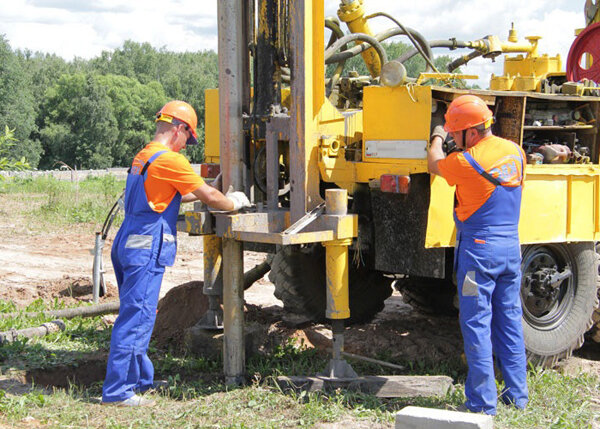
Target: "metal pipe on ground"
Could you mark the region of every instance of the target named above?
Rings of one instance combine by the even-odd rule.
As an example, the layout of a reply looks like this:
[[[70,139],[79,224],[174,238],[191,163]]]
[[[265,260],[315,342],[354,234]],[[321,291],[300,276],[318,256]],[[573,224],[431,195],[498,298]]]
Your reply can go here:
[[[41,316],[50,318],[53,317],[64,319],[69,319],[77,317],[90,317],[114,313],[118,313],[120,304],[119,301],[111,301],[111,302],[89,306],[57,310],[53,310],[38,312],[26,312],[0,313],[0,319],[14,318],[19,317],[25,317],[29,318]]]
[[[18,330],[13,330],[2,332],[0,332],[0,345],[14,342],[18,338],[31,338],[44,336],[54,332],[65,331],[65,323],[61,320],[55,320],[50,322],[45,323],[38,327],[26,328]]]

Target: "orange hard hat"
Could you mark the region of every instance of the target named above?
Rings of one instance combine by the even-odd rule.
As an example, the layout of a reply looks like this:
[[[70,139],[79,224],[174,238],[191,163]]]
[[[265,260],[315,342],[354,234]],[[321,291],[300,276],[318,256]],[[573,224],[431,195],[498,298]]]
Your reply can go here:
[[[198,144],[196,128],[197,126],[197,116],[192,106],[184,101],[175,100],[167,103],[156,113],[156,122],[162,121],[174,124],[184,124],[191,133],[191,137],[187,140],[186,145],[193,145]]]
[[[462,95],[453,100],[449,106],[445,115],[445,122],[444,129],[448,132],[454,132],[464,130],[482,125],[484,129],[489,127],[493,122],[493,113],[482,99],[473,95]]]

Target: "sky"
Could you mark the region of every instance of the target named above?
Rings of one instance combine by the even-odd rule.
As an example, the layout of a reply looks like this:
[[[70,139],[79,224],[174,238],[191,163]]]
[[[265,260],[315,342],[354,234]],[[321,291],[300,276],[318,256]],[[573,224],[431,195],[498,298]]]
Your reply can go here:
[[[0,31],[8,40],[12,48],[54,53],[68,60],[78,57],[89,59],[99,55],[103,51],[121,47],[124,41],[148,42],[155,47],[179,52],[217,49],[217,0],[0,0]],[[480,0],[364,0],[366,13],[386,12],[392,15],[404,25],[418,31],[430,40],[456,38],[460,40],[474,40],[490,34],[495,34],[505,41],[512,22],[520,39],[532,35],[542,36],[539,53],[560,54],[565,65],[575,29],[585,27],[584,0],[502,0],[493,2]],[[480,75],[479,85],[486,87],[491,73],[502,74],[502,60],[495,63],[481,58],[473,61],[463,72]],[[391,27],[393,23],[385,18],[375,18],[370,22],[375,33]],[[335,15],[340,0],[325,0],[326,15]],[[456,56],[461,52],[436,49],[434,53]],[[400,41],[409,42],[405,37],[397,37]]]

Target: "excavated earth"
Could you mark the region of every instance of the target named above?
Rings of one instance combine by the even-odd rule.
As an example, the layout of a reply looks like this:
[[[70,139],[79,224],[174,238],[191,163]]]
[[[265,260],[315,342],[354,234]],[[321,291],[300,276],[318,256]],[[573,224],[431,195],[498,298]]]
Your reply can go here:
[[[32,233],[22,226],[4,225],[0,220],[0,300],[13,300],[19,308],[38,299],[49,300],[60,299],[68,304],[91,301],[91,275],[94,235],[84,228],[72,228],[52,234]],[[397,362],[419,362],[439,363],[460,359],[462,343],[457,320],[451,317],[424,316],[414,311],[402,301],[401,297],[396,291],[386,302],[385,308],[371,323],[351,326],[345,335],[345,350],[350,353]],[[165,274],[154,336],[155,344],[159,347],[183,348],[183,331],[195,324],[207,308],[207,301],[201,292],[203,275],[201,238],[180,234],[177,261]],[[283,312],[282,303],[273,296],[273,287],[266,275],[245,292],[247,323],[256,327],[254,345],[255,351],[263,351],[291,337],[306,347],[315,347],[325,352],[332,342],[328,326],[317,324],[299,324]],[[23,374],[17,379],[0,378],[0,389],[15,391],[34,380],[40,385],[65,386],[71,381],[87,384],[103,379],[106,355],[94,354],[87,357],[88,364],[79,363],[79,368],[68,367],[33,371]],[[571,373],[583,371],[600,375],[600,344],[588,344],[562,365],[564,371]],[[108,292],[101,302],[118,299],[118,293],[109,258],[110,241],[106,246],[104,259]],[[245,270],[252,268],[263,261],[265,254],[245,252]],[[106,324],[114,323],[114,316],[104,316]]]

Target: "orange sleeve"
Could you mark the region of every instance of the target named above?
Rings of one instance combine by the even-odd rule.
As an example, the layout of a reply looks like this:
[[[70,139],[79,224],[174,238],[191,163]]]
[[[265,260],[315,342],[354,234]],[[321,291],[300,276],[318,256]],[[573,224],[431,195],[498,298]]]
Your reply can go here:
[[[454,152],[438,162],[438,166],[442,175],[451,187],[452,186],[467,182],[472,178],[472,172],[474,171],[462,153],[458,152]]]
[[[149,172],[153,178],[168,183],[176,189],[181,195],[185,195],[195,190],[206,182],[196,173],[195,173],[188,160],[183,155],[173,152],[169,152],[158,158],[153,164],[152,168]]]

